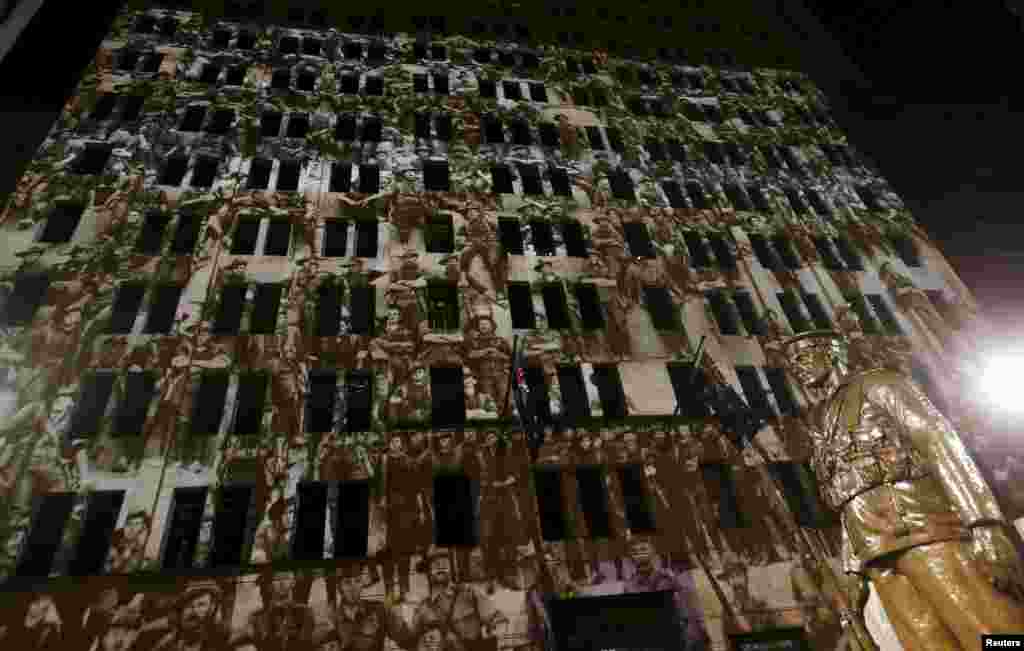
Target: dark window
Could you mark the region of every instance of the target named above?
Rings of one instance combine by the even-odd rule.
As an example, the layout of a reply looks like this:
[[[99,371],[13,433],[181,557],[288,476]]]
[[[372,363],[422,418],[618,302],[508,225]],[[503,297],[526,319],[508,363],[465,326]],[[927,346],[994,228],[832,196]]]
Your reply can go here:
[[[232,241],[231,253],[235,255],[255,255],[260,224],[259,220],[255,219],[239,219]]]
[[[790,511],[796,518],[798,524],[803,527],[821,527],[827,525],[830,518],[819,497],[819,492],[815,484],[812,472],[806,465],[789,462],[772,462],[767,465],[770,472],[781,486],[783,496],[786,501]]]
[[[509,282],[507,288],[513,328],[522,329],[531,329],[536,327],[536,322],[529,282]]]
[[[832,214],[831,210],[817,191],[811,188],[805,188],[804,191],[816,214],[820,216],[829,216]]]
[[[230,109],[221,109],[215,111],[207,128],[207,132],[218,135],[225,135],[230,129],[235,117],[235,112]]]
[[[267,189],[272,169],[272,161],[268,159],[254,159],[251,164],[248,179],[248,189]],[[175,183],[170,184],[175,186]]]
[[[203,373],[200,378],[200,382],[194,397],[191,421],[191,434],[196,435],[203,435],[216,434],[219,430],[224,410],[229,378],[226,373]]]
[[[747,526],[739,507],[739,502],[733,477],[732,467],[724,464],[701,464],[701,471],[709,492],[713,497],[717,497],[719,512],[719,528],[735,528]]]
[[[484,132],[486,143],[504,143],[504,135],[501,121],[493,116],[487,115],[483,118]]]
[[[303,54],[311,56],[319,56],[321,53],[321,43],[320,39],[309,37],[305,37],[302,42]]]
[[[200,75],[199,82],[209,84],[215,84],[222,70],[222,67],[214,64],[205,64]]]
[[[588,58],[584,58],[581,62],[582,67],[585,74],[596,74],[596,67],[592,60]]]
[[[368,482],[338,482],[338,500],[335,512],[334,547],[334,558],[361,558],[368,555],[369,516],[370,490]]]
[[[631,255],[640,258],[651,258],[655,257],[655,250],[646,226],[643,222],[633,221],[623,223],[623,227],[624,233]]]
[[[375,61],[379,61],[385,59],[387,54],[387,49],[383,43],[375,42],[376,43],[371,43],[368,49],[368,59]]]
[[[364,119],[362,133],[362,140],[370,142],[380,142],[382,138],[383,123],[378,117],[369,117]]]
[[[199,156],[196,160],[193,171],[191,182],[192,187],[208,188],[212,186],[217,172],[218,160],[212,157],[206,156]]]
[[[429,113],[417,113],[414,117],[414,131],[415,137],[419,138],[430,139],[431,121],[431,117]]]
[[[534,468],[533,473],[534,483],[541,528],[542,539],[547,541],[562,540],[568,536],[568,527],[563,511],[564,506],[561,482],[561,471],[557,469],[544,469]]]
[[[240,375],[237,396],[233,431],[234,435],[248,435],[259,434],[262,429],[262,420],[268,385],[268,377],[266,373],[255,372]]]
[[[378,165],[374,164],[360,164],[359,169],[359,192],[366,194],[377,194],[380,190],[380,170]]]
[[[121,103],[121,120],[128,122],[132,122],[138,119],[143,108],[145,97],[138,95],[129,95],[122,98]]]
[[[308,116],[301,114],[293,114],[289,116],[286,133],[286,137],[293,138],[304,138],[308,132],[309,124]]]
[[[815,326],[820,329],[828,329],[832,326],[831,322],[823,305],[817,295],[812,293],[804,293],[803,297]]]
[[[751,211],[755,208],[738,184],[726,183],[724,187],[725,193],[736,210]]]
[[[679,183],[675,181],[668,181],[663,183],[662,182],[662,187],[669,201],[670,206],[673,208],[687,208]]]
[[[125,70],[134,70],[142,56],[140,52],[123,48],[120,53],[119,60],[119,68]]]
[[[823,236],[816,236],[812,238],[815,246],[821,256],[822,262],[826,269],[833,270],[842,270],[845,268],[833,249],[828,238]]]
[[[447,51],[445,45],[433,44],[431,46],[431,59],[442,61],[447,59]]]
[[[656,528],[644,479],[643,468],[640,464],[632,464],[617,468],[622,491],[627,525],[632,532],[653,532]]]
[[[503,83],[503,91],[505,99],[514,100],[518,100],[522,99],[521,87],[519,82],[505,81]]]
[[[161,284],[154,289],[152,302],[144,329],[146,334],[163,333],[170,333],[172,328],[179,301],[183,290],[182,286],[167,284]]]
[[[543,195],[543,188],[539,168],[537,164],[519,164],[518,168],[522,184],[524,194],[534,196]]]
[[[635,200],[635,195],[632,181],[628,174],[625,170],[619,169],[610,172],[608,176],[613,196],[618,199]]]
[[[125,491],[93,491],[89,495],[81,533],[76,544],[74,555],[68,566],[68,574],[72,576],[98,575],[103,571],[110,549],[111,540],[124,500]]]
[[[413,82],[414,92],[419,93],[424,93],[428,92],[428,79],[426,74],[413,74]]]
[[[499,229],[502,248],[506,254],[515,254],[522,255],[524,252],[524,245],[520,223],[517,219],[509,218],[499,218]]]
[[[782,263],[776,251],[769,245],[767,240],[762,234],[750,233],[748,236],[754,253],[761,266],[770,270],[780,270],[782,267]]]
[[[44,228],[38,241],[45,243],[64,243],[69,241],[77,228],[79,224],[84,208],[81,204],[59,203],[51,210]]]
[[[148,34],[154,31],[156,24],[156,20],[154,16],[150,15],[142,15],[137,20],[135,24],[135,30],[136,32]]]
[[[530,146],[533,142],[529,126],[525,121],[519,120],[514,120],[510,122],[510,126],[512,133],[512,141],[514,145]]]
[[[438,139],[446,142],[451,140],[452,134],[452,119],[450,115],[441,115],[436,118],[435,123],[436,134]]]
[[[799,333],[810,329],[809,324],[805,318],[801,309],[800,310],[799,302],[793,294],[787,291],[777,293],[781,306],[794,332]]]
[[[603,414],[606,418],[624,418],[627,414],[627,405],[618,368],[613,365],[594,365],[591,379],[593,384],[597,386]]]
[[[749,292],[742,291],[733,294],[733,300],[736,305],[748,334],[753,335],[763,335],[764,333],[762,322],[758,315],[751,296]]]
[[[781,234],[777,234],[772,236],[771,240],[776,252],[783,263],[788,269],[795,270],[801,268],[802,264],[795,252],[789,238]]]
[[[326,257],[343,257],[347,251],[347,244],[348,222],[340,220],[326,220],[324,224],[324,234],[323,255]]]
[[[433,215],[429,217],[425,227],[426,251],[434,253],[451,253],[454,249],[454,231],[451,217],[446,215]]]
[[[334,427],[334,408],[337,392],[337,374],[332,371],[311,371],[309,375],[309,385],[306,412],[306,433],[312,433],[331,432]]]
[[[283,69],[281,70],[277,70],[273,72],[271,82],[271,89],[286,90],[290,89],[291,77],[291,71],[287,69]]]
[[[117,103],[118,95],[114,93],[105,93],[98,98],[90,115],[93,120],[104,120],[110,117]]]
[[[784,369],[775,367],[765,367],[764,372],[779,411],[783,415],[795,416],[799,413],[799,408],[786,377],[786,373]]]
[[[334,162],[332,166],[331,176],[329,188],[329,192],[349,192],[351,188],[352,167],[350,163]]]
[[[435,544],[442,546],[474,546],[478,544],[478,533],[475,496],[479,493],[475,482],[463,474],[444,474],[434,476],[433,491],[434,511],[436,515]]]
[[[546,89],[543,83],[531,82],[529,86],[530,97],[532,101],[541,102],[547,102],[547,94]]]
[[[719,233],[708,233],[707,238],[717,260],[719,266],[724,269],[731,270],[736,269],[736,260],[731,247],[726,237]]]
[[[704,142],[704,149],[706,157],[712,162],[719,165],[725,165],[724,150],[720,142]]]
[[[846,265],[848,269],[852,270],[861,271],[865,270],[860,256],[850,240],[843,235],[834,239],[833,241],[839,253]]]
[[[354,116],[349,114],[339,115],[336,123],[335,132],[335,139],[343,141],[350,142],[355,140],[356,130],[356,120]]]
[[[279,46],[279,52],[282,54],[294,54],[298,53],[299,43],[299,39],[293,36],[285,36],[280,39]]]
[[[685,186],[687,193],[694,208],[699,210],[708,209],[710,208],[710,204],[702,186],[699,182],[693,181],[685,183]]]
[[[373,258],[377,256],[378,248],[378,222],[374,220],[367,219],[355,221],[356,238],[355,255],[358,257],[369,258]]]
[[[239,32],[237,39],[236,44],[239,49],[254,49],[256,37],[255,34],[246,32]]]
[[[539,132],[542,145],[549,147],[560,147],[560,138],[557,126],[548,122],[544,122],[539,125]]]
[[[608,142],[612,150],[618,153],[623,153],[625,148],[624,142],[621,135],[621,131],[616,127],[605,127],[605,133],[608,139]]]
[[[326,482],[302,481],[297,486],[298,502],[292,541],[292,558],[296,560],[322,560],[324,556],[324,545],[326,524],[328,487]]]
[[[567,253],[571,257],[576,257],[587,258],[588,254],[582,226],[577,220],[568,220],[562,223],[562,234]]]
[[[112,372],[104,371],[98,371],[87,376],[81,387],[72,418],[69,435],[76,437],[90,437],[98,433],[101,426],[101,421],[107,407],[114,386],[115,376]]]
[[[553,167],[549,167],[549,176],[554,194],[558,196],[571,196],[571,185],[568,173],[565,169]]]
[[[22,549],[15,571],[15,576],[47,577],[51,571],[54,559],[63,539],[63,531],[70,516],[75,496],[71,493],[50,493],[40,496],[40,502],[36,508],[28,535],[22,545]]]
[[[715,318],[719,326],[721,333],[727,335],[740,335],[739,326],[736,317],[729,302],[721,291],[709,291],[706,295]]]
[[[599,127],[593,126],[589,126],[585,128],[588,140],[592,149],[597,150],[604,150],[605,146],[601,134]]]
[[[261,116],[261,137],[277,137],[280,133],[283,117],[281,113],[277,112],[264,112]]]
[[[508,166],[504,165],[491,166],[493,192],[501,194],[510,194],[514,192],[511,171]]]
[[[903,331],[889,305],[880,294],[866,294],[865,297],[874,309],[886,333],[890,335],[902,335]]]
[[[478,79],[479,92],[481,97],[488,98],[496,98],[496,84],[494,80]]]
[[[373,332],[373,320],[375,312],[375,289],[371,286],[352,286],[350,290],[350,329],[352,333],[370,336]]]
[[[710,267],[712,262],[707,249],[699,233],[692,231],[683,231],[683,237],[689,254],[691,266],[698,268]]]
[[[215,335],[237,334],[239,330],[245,303],[245,297],[247,289],[245,285],[228,285],[223,288],[217,316],[214,322],[212,330]]]
[[[346,429],[350,432],[364,432],[370,430],[372,426],[372,377],[368,371],[349,371],[346,376]]]
[[[600,300],[597,289],[593,284],[582,283],[575,286],[576,297],[579,305],[583,330],[594,330],[604,328],[604,319]]]
[[[164,550],[163,570],[192,569],[202,522],[202,517],[207,494],[207,487],[174,488],[171,518]]]
[[[667,147],[670,155],[673,160],[677,162],[684,163],[686,162],[686,152],[685,147],[681,141],[677,139],[669,139]]]
[[[145,291],[145,285],[141,283],[122,283],[117,292],[112,308],[109,322],[108,331],[115,334],[127,334],[131,332],[138,312],[141,307]]]
[[[645,141],[645,147],[647,150],[652,161],[658,162],[667,159],[667,153],[664,144],[659,141],[652,138],[647,138]]]
[[[743,147],[736,143],[726,143],[725,146],[731,165],[739,167],[747,164],[747,155]]]
[[[344,94],[357,94],[359,87],[359,75],[343,74],[340,79],[340,92]]]
[[[362,57],[362,47],[361,43],[349,42],[344,44],[343,49],[344,57],[347,59],[358,59]]]
[[[103,144],[89,143],[85,148],[76,161],[74,171],[79,174],[83,174],[96,175],[101,174],[106,165],[112,150],[111,146]]]
[[[746,401],[757,414],[767,418],[774,416],[767,394],[755,366],[736,366],[735,369]]]
[[[549,328],[557,329],[567,329],[571,328],[571,321],[569,317],[564,289],[561,283],[549,283],[542,286],[542,295]]]
[[[644,287],[644,300],[656,330],[679,330],[679,320],[668,290],[663,287]]]
[[[297,90],[311,92],[315,90],[317,74],[310,70],[305,70],[298,73],[296,81]],[[372,94],[381,94],[379,93],[369,93]],[[369,91],[369,83],[368,85],[368,93]]]
[[[588,533],[590,538],[611,538],[610,515],[605,490],[605,483],[602,469],[597,467],[577,467],[575,471],[580,506],[585,518]]]
[[[384,93],[384,89],[383,78],[378,76],[367,76],[365,80],[365,91],[367,95],[376,96],[382,96]]]
[[[171,243],[170,252],[176,255],[190,255],[194,248],[198,239],[200,226],[200,220],[198,216],[188,212],[180,212],[178,218],[176,229]]]
[[[462,367],[431,367],[432,426],[438,428],[459,426],[465,423],[466,415],[464,390],[463,371]]]
[[[560,365],[557,369],[558,379],[563,403],[562,407],[563,413],[572,421],[591,417],[590,407],[580,367]]]
[[[156,379],[152,373],[131,371],[126,374],[124,394],[116,412],[112,435],[117,436],[129,435],[140,436],[144,427],[149,405],[155,394]]]
[[[550,256],[555,254],[555,245],[552,226],[549,221],[540,219],[530,220],[531,237],[534,250],[537,255]]]
[[[447,192],[450,188],[448,163],[445,161],[428,161],[423,162],[425,189],[429,191],[442,191]]]
[[[918,267],[922,266],[918,251],[916,246],[910,237],[904,234],[892,235],[890,239],[894,248],[901,259],[908,267]]]
[[[431,329],[439,331],[453,331],[459,329],[459,305],[457,288],[454,284],[438,282],[430,284],[426,289],[428,317]]]
[[[282,292],[282,286],[274,284],[258,284],[255,288],[255,294],[249,330],[251,334],[274,334],[277,323],[277,315]]]
[[[324,283],[318,288],[317,309],[317,319],[316,334],[321,337],[330,336],[337,336],[340,332],[341,313],[340,288],[332,283]]]

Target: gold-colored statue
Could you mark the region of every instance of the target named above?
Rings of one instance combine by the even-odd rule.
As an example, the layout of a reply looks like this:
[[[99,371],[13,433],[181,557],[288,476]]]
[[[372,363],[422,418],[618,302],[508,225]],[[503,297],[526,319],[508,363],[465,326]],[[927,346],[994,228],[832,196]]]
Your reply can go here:
[[[825,500],[842,515],[844,567],[850,580],[852,603],[861,603],[871,581],[905,650],[978,649],[981,634],[1024,632],[1024,571],[995,498],[950,422],[944,418],[916,385],[900,372],[888,369],[849,373],[846,341],[839,332],[819,330],[800,334],[785,341],[784,351],[792,373],[816,403],[808,415],[814,447],[812,465]]]

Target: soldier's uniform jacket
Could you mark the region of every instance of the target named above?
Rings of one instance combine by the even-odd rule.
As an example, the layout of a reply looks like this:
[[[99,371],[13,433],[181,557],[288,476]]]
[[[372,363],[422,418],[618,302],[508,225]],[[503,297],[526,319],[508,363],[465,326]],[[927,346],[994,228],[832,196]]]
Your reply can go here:
[[[341,604],[333,611],[334,625],[339,634],[345,651],[382,651],[386,636],[404,648],[411,644],[412,636],[411,632],[398,613],[381,603],[361,599],[358,606],[351,617]]]
[[[666,591],[672,592],[674,604],[677,610],[683,641],[683,648],[690,650],[703,649],[710,643],[706,635],[700,610],[698,606],[697,595],[690,590],[671,572],[663,568],[658,568],[648,573],[636,573],[626,581],[623,590],[624,594]]]
[[[969,537],[968,527],[979,521],[1003,519],[994,497],[950,423],[940,414],[919,388],[897,371],[882,369],[853,375],[830,398],[816,406],[811,414],[810,434],[814,444],[812,464],[825,500],[842,513],[845,571],[859,571],[869,562],[885,554],[929,543]],[[945,486],[960,486],[962,490],[946,490]]]
[[[437,624],[452,630],[466,649],[482,649],[488,646],[487,642],[497,642],[493,639],[485,641],[485,627],[491,627],[504,617],[489,599],[469,586],[457,585],[449,589],[440,591],[423,600],[417,607],[413,619],[413,629],[417,633]]]
[[[267,608],[262,608],[249,615],[245,628],[240,640],[235,642],[247,641],[253,643],[262,651],[297,649],[307,649],[311,645],[314,622],[312,611],[305,604],[291,603]]]

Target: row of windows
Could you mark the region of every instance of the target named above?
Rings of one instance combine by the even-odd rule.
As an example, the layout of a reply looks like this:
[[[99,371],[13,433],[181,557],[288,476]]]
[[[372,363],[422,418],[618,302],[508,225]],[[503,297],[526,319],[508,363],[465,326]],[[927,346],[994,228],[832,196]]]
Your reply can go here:
[[[571,469],[534,467],[531,471],[542,540],[554,541],[577,537],[606,540],[622,534],[613,528],[606,474],[615,473],[618,500],[624,507],[625,525],[632,534],[653,533],[673,525],[673,514],[655,511],[651,487],[640,464],[612,466],[577,466]],[[297,499],[291,519],[290,559],[302,561],[325,561],[328,530],[334,535],[331,555],[334,559],[365,558],[368,554],[371,490],[367,481],[302,481],[296,486]],[[480,545],[478,502],[480,483],[456,469],[433,475],[434,544],[442,547]],[[226,483],[216,491],[208,568],[240,566],[254,531],[253,522],[258,513],[255,486],[243,483]],[[76,497],[70,493],[49,493],[40,501],[14,575],[19,577],[47,576],[53,568]],[[95,491],[89,494],[82,530],[66,572],[72,576],[102,574],[125,495],[123,491]],[[161,563],[163,570],[198,569],[196,554],[210,487],[202,486],[174,489]],[[783,497],[802,526],[820,527],[827,524],[827,517],[818,498],[811,473],[802,463],[774,462],[769,469],[782,488]],[[752,505],[743,505],[731,466],[718,463],[700,465],[700,473],[710,495],[717,497],[719,528],[749,527]],[[575,482],[579,510],[584,514],[584,530],[571,531],[566,511],[565,482]],[[150,519],[141,511],[125,515],[143,529]]]

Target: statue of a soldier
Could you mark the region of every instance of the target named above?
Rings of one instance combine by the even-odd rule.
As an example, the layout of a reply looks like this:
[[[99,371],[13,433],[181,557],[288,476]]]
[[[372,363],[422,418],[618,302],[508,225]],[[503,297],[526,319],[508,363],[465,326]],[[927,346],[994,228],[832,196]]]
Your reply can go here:
[[[950,422],[942,416],[915,383],[899,372],[888,368],[849,373],[846,341],[838,331],[815,330],[787,339],[782,346],[792,373],[816,403],[809,413],[809,428],[814,447],[812,465],[825,500],[842,515],[844,565],[854,597],[850,602],[859,603],[871,582],[905,651],[978,648],[981,634],[1017,632],[1024,623],[1024,570],[993,494]]]

